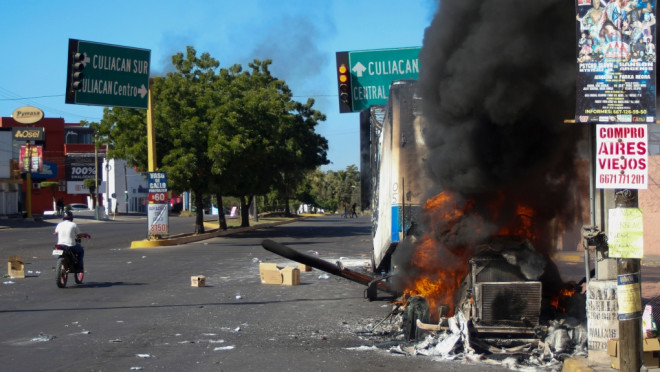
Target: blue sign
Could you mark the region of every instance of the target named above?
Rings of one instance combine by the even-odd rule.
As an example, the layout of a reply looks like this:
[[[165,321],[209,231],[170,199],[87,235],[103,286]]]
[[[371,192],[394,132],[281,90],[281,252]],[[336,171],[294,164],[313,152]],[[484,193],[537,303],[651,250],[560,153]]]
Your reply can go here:
[[[34,178],[44,179],[49,178],[57,178],[57,164],[52,162],[48,162],[44,161],[42,170],[39,172],[31,172],[31,177]]]
[[[149,193],[159,193],[168,191],[166,172],[148,172]]]

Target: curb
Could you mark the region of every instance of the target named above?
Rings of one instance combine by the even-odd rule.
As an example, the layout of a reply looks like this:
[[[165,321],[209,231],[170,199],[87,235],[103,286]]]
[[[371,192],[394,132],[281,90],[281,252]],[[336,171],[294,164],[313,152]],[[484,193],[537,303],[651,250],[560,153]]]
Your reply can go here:
[[[173,237],[168,239],[132,241],[131,243],[130,249],[145,248],[150,248],[164,246],[172,246],[194,242],[200,241],[217,237],[220,237],[264,228],[268,228],[297,221],[298,220],[291,220],[289,221],[283,221],[246,227],[232,228],[233,229],[221,230],[217,229],[207,233],[191,235],[187,234],[183,234],[183,236]]]

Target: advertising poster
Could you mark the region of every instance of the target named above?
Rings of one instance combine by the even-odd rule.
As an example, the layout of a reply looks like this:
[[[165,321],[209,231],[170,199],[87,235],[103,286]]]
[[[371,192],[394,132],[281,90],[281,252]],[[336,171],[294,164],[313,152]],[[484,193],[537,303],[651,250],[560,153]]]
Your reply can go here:
[[[648,185],[648,130],[646,124],[637,125],[629,124],[601,124],[596,126],[596,188],[603,189],[617,189],[621,188],[632,189],[647,189]]]
[[[619,320],[625,320],[641,318],[642,314],[641,303],[642,303],[641,298],[640,273],[636,273],[632,274],[617,275],[617,291],[618,313]]]
[[[168,204],[148,204],[148,217],[149,235],[165,235],[169,234],[168,221]]]
[[[643,215],[641,209],[637,208],[614,208],[609,210],[608,242],[609,250],[609,257],[618,258],[643,258],[644,239],[643,238]]]
[[[100,156],[98,166],[95,168],[94,160],[95,158],[93,154],[85,155],[76,156],[68,155],[65,160],[65,169],[67,181],[84,181],[84,179],[95,178],[96,169],[102,169],[101,165],[103,160]]]
[[[22,172],[39,172],[43,169],[43,165],[42,146],[32,146],[22,145],[20,148],[19,166]]]
[[[602,123],[613,122],[644,123],[655,123],[656,117],[655,71],[656,67],[656,21],[655,16],[656,0],[577,0],[576,4],[577,18],[577,63],[578,67],[577,88],[576,123],[597,122]]]

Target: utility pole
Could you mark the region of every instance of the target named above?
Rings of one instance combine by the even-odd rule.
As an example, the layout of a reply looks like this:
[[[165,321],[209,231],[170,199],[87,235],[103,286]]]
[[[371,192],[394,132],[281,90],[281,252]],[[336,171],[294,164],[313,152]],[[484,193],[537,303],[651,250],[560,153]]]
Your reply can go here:
[[[617,258],[617,293],[619,308],[619,320],[620,370],[624,372],[638,372],[642,364],[642,333],[641,276],[641,258]],[[615,191],[615,208],[638,208],[638,191],[634,189],[624,189]]]

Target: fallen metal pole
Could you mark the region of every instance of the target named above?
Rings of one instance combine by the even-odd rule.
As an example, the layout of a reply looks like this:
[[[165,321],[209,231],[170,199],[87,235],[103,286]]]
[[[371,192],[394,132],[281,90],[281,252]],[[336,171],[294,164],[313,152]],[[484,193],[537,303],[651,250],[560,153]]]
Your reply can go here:
[[[339,276],[360,284],[368,285],[378,279],[378,278],[357,272],[343,267],[340,263],[334,264],[316,257],[301,253],[291,248],[268,239],[262,241],[262,245],[265,249],[281,256],[306,265],[315,268],[333,275]],[[387,282],[379,280],[375,283],[377,288],[393,295],[400,294]]]

